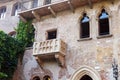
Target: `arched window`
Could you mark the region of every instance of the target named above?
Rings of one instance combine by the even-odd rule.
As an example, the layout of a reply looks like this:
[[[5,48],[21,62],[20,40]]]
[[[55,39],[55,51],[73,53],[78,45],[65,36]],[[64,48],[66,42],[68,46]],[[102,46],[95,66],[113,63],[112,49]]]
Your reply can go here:
[[[20,9],[21,8],[20,3],[16,3],[13,5],[12,16],[17,16],[18,14],[18,12]]]
[[[83,15],[83,17],[80,22],[80,38],[86,38],[90,37],[90,29],[89,22],[89,18],[86,14],[85,12]]]
[[[86,75],[85,75],[79,80],[93,80],[90,76]]]
[[[109,18],[108,13],[104,10],[106,9],[102,9],[101,14],[99,16],[99,35],[105,35],[109,34]]]
[[[37,76],[32,79],[34,80],[39,80],[41,79]]]
[[[8,34],[8,35],[15,38],[16,37],[16,33],[17,32],[13,31]]]
[[[0,10],[0,19],[6,18],[5,17],[6,11],[6,7],[4,6],[5,7],[1,7]]]
[[[38,6],[38,0],[33,0],[33,4],[32,7],[34,8]]]
[[[50,77],[51,76],[46,76],[42,79],[45,80],[51,80]]]

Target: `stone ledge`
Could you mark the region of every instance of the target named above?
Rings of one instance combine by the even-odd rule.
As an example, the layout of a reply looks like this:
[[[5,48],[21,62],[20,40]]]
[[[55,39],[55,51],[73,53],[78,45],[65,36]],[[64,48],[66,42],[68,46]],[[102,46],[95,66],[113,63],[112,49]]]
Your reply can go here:
[[[106,38],[114,36],[111,34],[107,34],[109,35],[105,35],[97,36],[97,39]]]
[[[90,37],[88,38],[81,38],[78,40],[76,41],[85,41],[92,40],[92,38]]]

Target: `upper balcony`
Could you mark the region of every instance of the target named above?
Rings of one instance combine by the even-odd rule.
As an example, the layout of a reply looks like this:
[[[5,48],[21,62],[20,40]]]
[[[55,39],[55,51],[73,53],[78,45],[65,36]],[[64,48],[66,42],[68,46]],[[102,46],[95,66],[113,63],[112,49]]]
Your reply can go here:
[[[23,21],[23,19],[26,20],[37,18],[35,19],[39,20],[40,18],[40,17],[51,14],[55,17],[56,17],[56,13],[60,12],[61,11],[68,10],[70,9],[73,13],[74,11],[74,9],[81,6],[86,5],[90,6],[90,8],[92,8],[92,4],[97,2],[99,1],[103,1],[101,0],[58,0],[55,2],[54,0],[50,0],[52,1],[48,3],[43,2],[45,1],[41,2],[38,0],[40,2],[36,2],[37,4],[36,6],[33,2],[33,0],[28,0],[24,2],[21,2],[22,6],[22,8],[20,12],[19,13],[20,16]]]
[[[64,64],[64,59],[66,52],[66,45],[63,41],[59,39],[60,40],[56,39],[50,39],[52,40],[48,40],[40,42],[34,42],[33,49],[33,54],[36,58],[37,56],[38,62],[42,60],[49,60],[56,59],[57,60],[59,64],[63,66]]]

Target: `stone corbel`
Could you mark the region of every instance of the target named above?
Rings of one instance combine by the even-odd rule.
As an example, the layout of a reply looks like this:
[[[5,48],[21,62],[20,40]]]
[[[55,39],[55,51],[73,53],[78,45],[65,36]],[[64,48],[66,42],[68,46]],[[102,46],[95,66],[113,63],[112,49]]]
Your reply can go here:
[[[55,54],[55,57],[58,63],[61,67],[65,67],[65,56],[59,54]]]
[[[68,3],[70,8],[73,13],[74,13],[75,10],[74,9],[70,1],[71,0],[68,0]]]
[[[56,16],[56,14],[54,10],[49,6],[48,8],[53,15],[55,18]]]
[[[40,20],[40,17],[38,13],[34,11],[32,11],[32,13],[37,20]]]
[[[40,57],[35,56],[35,58],[37,62],[40,66],[41,68],[43,63],[39,58]]]
[[[23,16],[19,15],[19,17],[22,21],[26,23],[27,21]]]
[[[88,3],[91,9],[93,8],[92,1],[90,0],[88,0]]]

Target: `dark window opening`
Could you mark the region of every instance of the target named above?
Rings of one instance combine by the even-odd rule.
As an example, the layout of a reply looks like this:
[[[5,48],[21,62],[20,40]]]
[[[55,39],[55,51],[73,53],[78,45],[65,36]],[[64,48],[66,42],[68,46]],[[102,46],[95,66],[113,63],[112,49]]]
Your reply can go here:
[[[89,22],[89,18],[86,14],[86,12],[83,16],[83,18],[81,20],[81,29],[80,38],[85,38],[90,37],[90,31]]]
[[[105,35],[109,34],[109,20],[108,15],[105,11],[104,9],[103,9],[99,17],[99,35]]]
[[[5,18],[6,11],[6,7],[2,7],[0,10],[0,17],[1,19]]]
[[[48,31],[48,40],[51,39],[55,39],[57,35],[57,30],[53,30],[55,31]]]
[[[32,7],[34,8],[38,6],[38,0],[33,0],[33,4]]]
[[[85,75],[79,80],[93,80],[90,76],[86,75]]]
[[[49,76],[46,76],[42,79],[45,80],[51,80]]]
[[[34,77],[33,80],[39,80],[41,79],[37,76],[38,77]]]
[[[51,2],[51,0],[45,0],[45,5],[48,4],[52,3]]]

